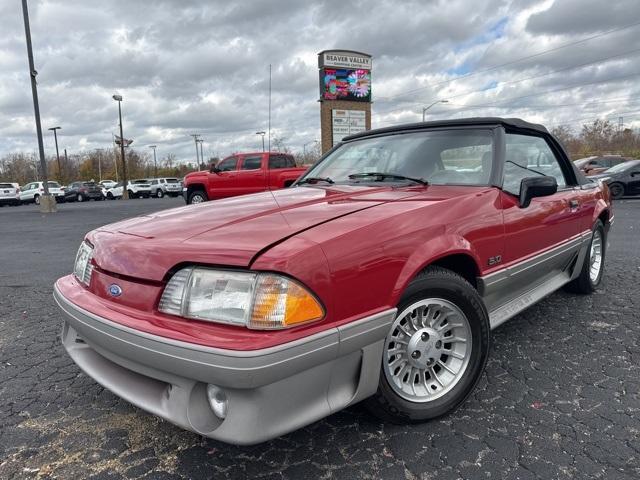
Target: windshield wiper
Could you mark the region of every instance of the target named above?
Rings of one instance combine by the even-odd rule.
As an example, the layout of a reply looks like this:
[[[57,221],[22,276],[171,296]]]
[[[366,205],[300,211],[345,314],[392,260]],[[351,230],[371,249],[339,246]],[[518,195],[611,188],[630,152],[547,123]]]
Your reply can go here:
[[[323,182],[331,184],[335,183],[331,178],[327,177],[307,177],[297,182],[297,185],[308,184],[315,184],[319,182]]]
[[[547,175],[541,172],[531,168],[526,167],[515,162],[508,160],[506,160],[505,163],[508,163],[512,164],[517,167],[533,172],[542,176],[547,176]]]
[[[403,180],[407,180],[424,185],[428,185],[427,181],[421,178],[413,178],[398,174],[385,172],[363,172],[349,175],[348,178],[351,179],[366,178],[375,177],[379,179],[374,181],[382,181],[386,178],[389,178]]]

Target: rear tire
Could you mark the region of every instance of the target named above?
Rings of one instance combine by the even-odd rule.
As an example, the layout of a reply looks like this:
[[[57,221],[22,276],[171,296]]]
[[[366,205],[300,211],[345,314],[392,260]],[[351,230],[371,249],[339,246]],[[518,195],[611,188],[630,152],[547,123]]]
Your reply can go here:
[[[565,287],[567,291],[580,294],[592,294],[600,284],[602,280],[605,266],[606,242],[606,237],[604,227],[599,219],[595,224],[592,230],[592,235],[586,255],[578,277],[568,283]]]
[[[437,418],[453,411],[464,402],[480,379],[486,363],[490,346],[490,330],[488,314],[479,294],[464,278],[449,270],[439,267],[431,266],[424,270],[409,284],[398,305],[398,314],[385,340],[379,384],[376,394],[366,400],[366,405],[371,412],[384,420],[394,423],[417,423]]]
[[[34,198],[34,202],[36,205],[40,205],[40,197],[39,195],[35,195]]]
[[[625,190],[624,185],[618,182],[614,182],[609,185],[609,189],[611,194],[612,199],[619,199],[624,196]]]
[[[164,197],[164,193],[163,190],[159,189],[158,189],[156,193],[156,197],[158,198],[162,198]]]
[[[84,201],[84,197],[80,194],[77,194],[76,199],[78,202],[82,202]]]
[[[202,190],[193,190],[189,195],[187,204],[195,204],[202,203],[208,201],[208,198],[206,193]]]

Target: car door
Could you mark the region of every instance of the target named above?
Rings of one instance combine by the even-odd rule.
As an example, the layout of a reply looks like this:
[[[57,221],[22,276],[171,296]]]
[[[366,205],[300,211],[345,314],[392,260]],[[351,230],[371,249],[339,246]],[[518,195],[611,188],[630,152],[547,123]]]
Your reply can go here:
[[[640,194],[640,163],[637,163],[632,167],[628,170],[623,180],[625,184],[625,193],[628,195],[633,195]]]
[[[242,190],[239,194],[244,194],[260,192],[266,190],[265,170],[263,167],[263,155],[261,154],[247,155],[242,155],[240,159],[240,166],[237,174],[238,182],[238,188]]]
[[[239,160],[238,156],[232,156],[220,161],[217,166],[218,171],[208,175],[208,195],[209,199],[229,197],[237,194],[237,171]]]
[[[582,245],[581,224],[588,208],[579,206],[581,194],[573,171],[565,158],[542,137],[517,133],[506,133],[503,157],[503,181],[501,199],[504,223],[504,254],[500,261],[505,268],[501,275],[502,288],[499,297],[506,302],[525,294],[545,282],[558,281],[567,276],[565,269],[575,257]],[[523,178],[552,175],[558,183],[558,191],[553,195],[533,198],[529,206],[521,209],[519,201],[520,185]]]
[[[32,201],[34,197],[35,191],[37,187],[37,183],[31,183],[26,185],[21,189],[20,198],[21,201]]]

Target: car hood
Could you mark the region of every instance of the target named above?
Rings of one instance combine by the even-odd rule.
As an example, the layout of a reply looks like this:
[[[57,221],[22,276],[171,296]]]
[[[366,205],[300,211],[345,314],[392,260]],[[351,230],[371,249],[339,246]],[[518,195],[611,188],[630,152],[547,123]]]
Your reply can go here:
[[[273,245],[295,234],[325,222],[385,203],[405,199],[421,192],[423,187],[394,188],[387,186],[379,188],[347,185],[328,188],[318,187],[300,187],[237,197],[168,210],[123,221],[94,230],[86,237],[94,246],[94,261],[100,269],[117,274],[155,281],[163,280],[169,270],[182,263],[199,263],[224,266],[248,267],[256,255]]]

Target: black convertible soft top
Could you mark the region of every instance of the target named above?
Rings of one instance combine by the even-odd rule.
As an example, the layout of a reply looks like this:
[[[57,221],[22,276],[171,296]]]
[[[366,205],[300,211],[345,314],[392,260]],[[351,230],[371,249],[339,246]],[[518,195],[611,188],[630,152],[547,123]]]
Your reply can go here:
[[[433,128],[468,126],[502,126],[506,129],[522,133],[536,133],[545,137],[554,145],[556,151],[563,156],[568,168],[574,175],[578,185],[590,185],[592,184],[575,165],[571,162],[567,153],[562,145],[543,125],[531,123],[518,118],[486,117],[473,117],[469,118],[444,120],[406,124],[367,131],[353,135],[344,138],[343,141],[347,141],[372,136],[405,132],[415,130],[422,130]]]
[[[480,126],[499,125],[518,130],[527,130],[545,134],[549,134],[548,130],[543,125],[531,123],[518,118],[486,117],[472,117],[472,118],[441,120],[434,121],[413,123],[371,130],[353,135],[344,138],[345,141],[369,136],[382,134],[443,127],[456,126]]]

